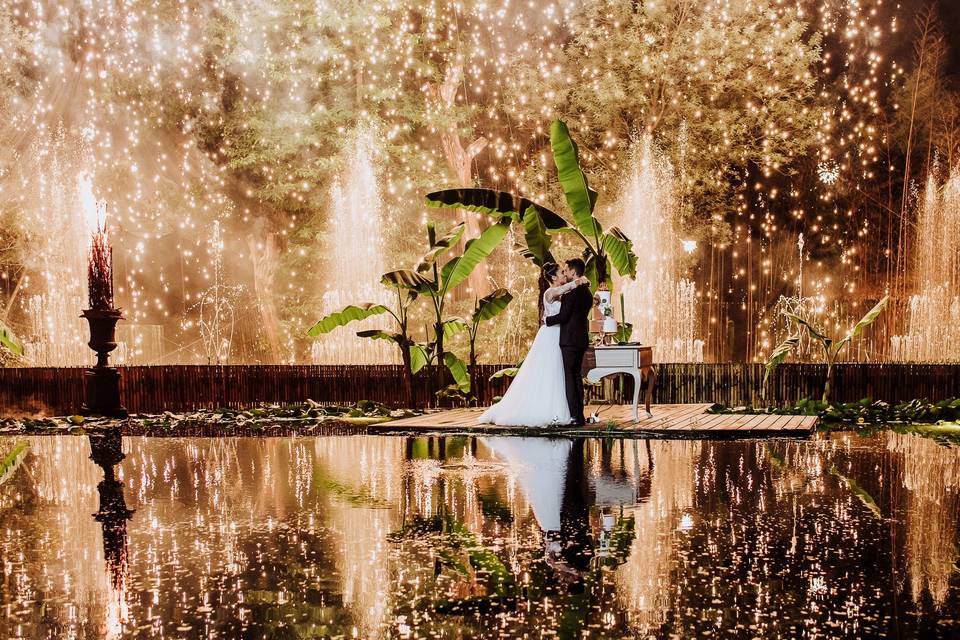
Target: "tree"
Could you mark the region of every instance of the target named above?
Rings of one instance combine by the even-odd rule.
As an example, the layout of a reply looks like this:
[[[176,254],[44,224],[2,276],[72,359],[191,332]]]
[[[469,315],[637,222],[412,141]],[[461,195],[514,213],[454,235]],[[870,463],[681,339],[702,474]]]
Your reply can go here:
[[[667,152],[679,173],[684,216],[695,212],[699,223],[709,222],[713,215],[727,215],[736,190],[751,165],[768,174],[788,171],[793,160],[812,146],[817,130],[816,79],[811,70],[820,56],[820,36],[810,33],[808,18],[774,0],[753,0],[733,4],[698,0],[665,0],[657,3],[602,0],[580,4],[572,19],[572,37],[556,56],[554,71],[533,70],[520,77],[518,94],[553,97],[554,112],[570,122],[584,146],[593,150],[586,159],[598,184],[607,185],[621,174],[633,136],[650,133]],[[525,107],[533,120],[540,103]]]
[[[474,160],[488,145],[488,140],[481,135],[465,146],[458,129],[458,122],[453,114],[457,113],[456,95],[463,78],[463,64],[458,62],[450,65],[441,84],[432,84],[428,92],[448,119],[440,130],[442,146],[447,163],[461,187],[473,187],[472,168]],[[471,275],[469,279],[470,287],[476,295],[484,295],[489,292],[488,272],[487,265],[483,262]],[[461,219],[466,229],[466,235],[473,236],[480,234],[479,216],[464,212]],[[461,243],[457,251],[464,250]]]

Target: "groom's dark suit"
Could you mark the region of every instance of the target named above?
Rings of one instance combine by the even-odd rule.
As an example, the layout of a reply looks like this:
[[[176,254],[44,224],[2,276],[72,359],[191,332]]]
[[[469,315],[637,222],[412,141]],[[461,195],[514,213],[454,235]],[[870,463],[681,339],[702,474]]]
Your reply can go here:
[[[583,412],[583,401],[584,393],[581,369],[584,355],[589,343],[589,313],[593,306],[593,298],[588,287],[582,284],[562,297],[560,310],[557,314],[546,318],[546,325],[551,326],[560,325],[560,335],[559,340],[563,361],[567,402],[574,424],[581,425],[586,424]]]

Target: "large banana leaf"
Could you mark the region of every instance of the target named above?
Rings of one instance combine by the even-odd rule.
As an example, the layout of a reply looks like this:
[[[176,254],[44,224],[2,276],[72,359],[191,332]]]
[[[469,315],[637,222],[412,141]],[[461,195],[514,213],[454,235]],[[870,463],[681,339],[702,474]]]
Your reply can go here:
[[[612,227],[604,237],[603,244],[603,248],[613,266],[621,276],[636,278],[637,257],[632,250],[632,242],[618,227]]]
[[[452,374],[457,386],[461,392],[466,393],[470,392],[470,376],[466,364],[452,352],[444,352],[444,363]]]
[[[415,271],[403,269],[386,273],[382,276],[381,283],[387,286],[409,289],[424,295],[432,295],[435,293],[433,283]]]
[[[837,353],[846,344],[861,333],[868,326],[873,323],[886,307],[889,302],[889,296],[884,296],[870,311],[861,318],[848,334],[842,338],[835,348]]]
[[[798,346],[800,339],[799,335],[790,336],[778,345],[774,349],[767,363],[766,362],[762,386],[765,390],[769,376],[770,376],[777,366],[783,363],[788,355]]]
[[[513,298],[512,294],[504,288],[500,288],[481,299],[477,303],[471,319],[475,324],[480,322],[487,321],[497,316],[505,310]]]
[[[515,377],[519,371],[522,364],[522,361],[516,365],[518,366],[503,368],[493,373],[489,378],[490,381],[497,379],[505,377]]]
[[[327,333],[352,322],[361,320],[388,312],[388,308],[382,305],[371,303],[363,303],[359,305],[348,305],[341,310],[330,314],[322,318],[306,332],[312,337]]]
[[[833,342],[832,339],[822,334],[813,327],[813,325],[804,319],[794,314],[788,313],[784,313],[785,316],[798,324],[798,327],[805,327],[811,336],[822,342],[828,349]]]
[[[488,257],[504,238],[509,230],[510,220],[505,219],[488,227],[476,238],[470,240],[466,243],[463,255],[453,259],[444,266],[442,271],[443,293],[451,291],[469,277],[472,272],[484,259]]]
[[[409,344],[410,360],[410,366],[411,372],[415,374],[423,368],[428,363],[429,359],[425,349],[419,344]],[[358,337],[374,339],[375,340],[386,340],[401,346],[404,339],[402,334],[398,333],[393,333],[375,329],[356,332]]]
[[[448,251],[460,241],[466,226],[462,223],[457,225],[446,235],[438,239],[436,237],[436,232],[433,223],[428,223],[427,227],[430,246],[430,251],[422,257],[420,262],[416,268],[417,272],[423,272],[429,269],[439,257]]]
[[[487,214],[499,218],[506,216],[519,219],[531,206],[538,211],[546,227],[551,230],[558,230],[569,226],[566,220],[551,210],[526,198],[506,192],[488,189],[470,188],[450,189],[433,192],[426,195],[427,204],[434,207],[458,208]]]
[[[428,364],[429,360],[429,356],[426,350],[422,345],[416,344],[410,344],[410,364],[411,372],[415,374]]]
[[[606,258],[600,258],[595,254],[591,253],[585,260],[585,270],[584,274],[590,282],[590,288],[592,293],[595,293],[599,287],[600,277],[598,266],[598,260]]]
[[[375,329],[359,331],[355,334],[362,338],[368,338],[376,340],[386,340],[398,344],[402,343],[403,338],[402,334]]]
[[[2,322],[0,322],[0,346],[4,347],[13,353],[19,356],[23,356],[24,352],[24,348],[19,342],[12,330]]]
[[[443,326],[444,339],[446,340],[454,337],[461,332],[468,330],[468,324],[461,318],[452,318],[444,321]]]
[[[578,229],[586,236],[593,239],[598,247],[600,243],[600,232],[593,216],[593,208],[596,201],[596,193],[589,188],[588,181],[579,164],[577,148],[565,123],[558,119],[551,124],[551,145],[554,159],[558,172],[558,178]]]
[[[522,221],[526,245],[524,253],[525,257],[533,261],[536,265],[541,267],[549,262],[553,262],[554,258],[550,250],[551,241],[546,224],[536,208],[532,206],[525,210]]]

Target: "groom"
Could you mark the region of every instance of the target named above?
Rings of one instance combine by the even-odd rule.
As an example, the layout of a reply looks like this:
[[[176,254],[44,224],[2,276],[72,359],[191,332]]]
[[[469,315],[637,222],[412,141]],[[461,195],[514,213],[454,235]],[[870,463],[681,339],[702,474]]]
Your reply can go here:
[[[584,426],[583,404],[584,390],[581,370],[583,359],[589,343],[588,329],[589,323],[589,314],[593,306],[593,297],[588,286],[582,285],[562,296],[560,312],[546,318],[546,325],[551,326],[560,325],[559,343],[562,355],[565,378],[566,397],[573,426]],[[583,276],[586,264],[580,259],[571,259],[566,262],[562,272],[569,280]]]

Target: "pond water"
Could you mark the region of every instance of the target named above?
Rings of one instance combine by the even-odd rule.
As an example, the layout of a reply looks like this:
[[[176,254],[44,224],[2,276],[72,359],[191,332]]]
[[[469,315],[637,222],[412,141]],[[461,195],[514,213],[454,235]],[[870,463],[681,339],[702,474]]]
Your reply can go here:
[[[960,452],[916,435],[884,433],[868,438],[840,433],[808,441],[582,440],[477,437],[143,438],[104,439],[75,436],[0,439],[0,452],[20,451],[0,483],[0,638],[251,638],[580,637],[810,637],[960,637],[960,573],[957,554],[960,513]]]

